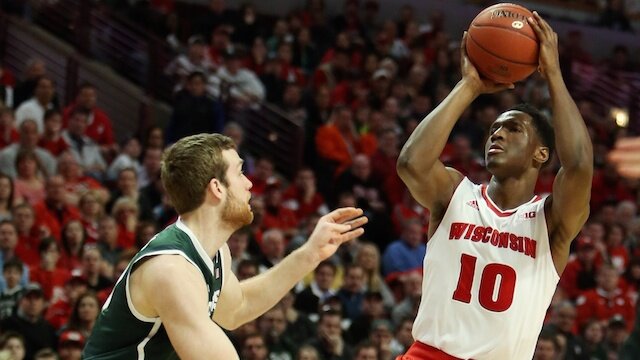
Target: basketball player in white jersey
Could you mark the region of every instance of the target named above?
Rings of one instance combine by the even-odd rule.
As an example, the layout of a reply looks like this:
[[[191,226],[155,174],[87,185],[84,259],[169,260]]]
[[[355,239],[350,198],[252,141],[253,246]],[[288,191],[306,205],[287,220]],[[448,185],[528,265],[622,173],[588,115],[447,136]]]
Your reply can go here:
[[[496,84],[480,77],[462,49],[462,79],[442,103],[421,122],[403,147],[397,165],[398,173],[417,201],[429,209],[431,214],[428,249],[425,258],[421,302],[413,329],[415,342],[405,355],[397,358],[402,360],[431,359],[519,360],[532,358],[545,313],[568,259],[570,244],[588,217],[593,161],[592,145],[582,118],[563,81],[559,66],[557,34],[536,12],[529,21],[540,41],[539,70],[548,83],[553,109],[553,129],[541,114],[530,106],[518,106],[500,115],[491,126],[485,148],[485,160],[492,177],[488,185],[476,185],[454,169],[445,167],[438,159],[457,120],[478,95],[512,88],[513,84]],[[550,158],[555,144],[562,167],[556,177],[551,195],[542,199],[533,193],[540,169]]]

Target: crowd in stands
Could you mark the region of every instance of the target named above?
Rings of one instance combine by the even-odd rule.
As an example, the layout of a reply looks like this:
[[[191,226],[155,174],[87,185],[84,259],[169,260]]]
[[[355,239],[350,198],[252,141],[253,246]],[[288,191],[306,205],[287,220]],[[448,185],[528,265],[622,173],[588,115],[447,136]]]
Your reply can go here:
[[[230,237],[233,269],[240,280],[254,276],[278,263],[288,253],[305,242],[319,217],[337,206],[361,206],[370,220],[364,236],[343,246],[335,256],[323,263],[269,312],[229,333],[243,360],[393,359],[412,343],[411,326],[419,304],[429,213],[413,199],[396,174],[395,166],[400,147],[419,122],[449,93],[460,77],[460,38],[444,31],[445,16],[435,11],[425,23],[408,4],[397,14],[380,14],[377,1],[346,0],[341,15],[329,18],[321,0],[311,0],[305,8],[275,19],[259,14],[250,2],[232,10],[221,0],[214,0],[194,19],[176,19],[173,1],[151,1],[147,4],[164,23],[189,22],[188,32],[181,34],[172,27],[153,28],[173,44],[177,55],[164,71],[175,80],[173,114],[167,128],[154,127],[142,134],[131,134],[116,142],[110,117],[98,107],[100,89],[89,83],[81,84],[73,103],[61,104],[44,61],[30,58],[22,75],[0,68],[0,247],[0,330],[3,336],[0,346],[16,359],[77,359],[109,292],[137,250],[177,217],[158,177],[163,148],[182,137],[199,132],[220,132],[232,137],[245,161],[245,172],[253,184],[251,204],[256,220]],[[615,359],[619,347],[633,329],[640,282],[640,215],[638,211],[639,182],[618,177],[605,157],[614,140],[626,132],[609,119],[609,111],[587,95],[575,98],[592,136],[596,155],[590,217],[574,244],[571,257],[552,302],[536,353],[536,359]],[[460,119],[441,158],[477,183],[491,178],[484,167],[483,144],[488,126],[499,113],[525,100],[551,115],[548,88],[536,73],[512,91],[479,98]],[[244,128],[227,120],[227,113],[250,107],[258,109],[263,102],[273,103],[304,126],[304,164],[290,180],[277,173],[274,159],[253,152],[243,144]],[[602,63],[580,47],[579,41],[560,33],[561,59],[566,80],[571,86],[573,63],[590,63],[614,71],[638,71],[628,49],[620,47]],[[556,159],[542,171],[536,190],[540,194],[550,193],[558,163]],[[121,10],[125,2],[114,1],[112,7]]]

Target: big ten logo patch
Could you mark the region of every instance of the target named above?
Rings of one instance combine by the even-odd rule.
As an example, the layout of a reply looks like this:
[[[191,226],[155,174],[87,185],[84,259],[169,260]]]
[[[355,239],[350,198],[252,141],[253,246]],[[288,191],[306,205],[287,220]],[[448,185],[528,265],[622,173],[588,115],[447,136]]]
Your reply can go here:
[[[217,305],[218,300],[220,295],[220,290],[217,290],[213,293],[211,301],[209,303],[209,314],[213,314],[214,311]]]
[[[538,214],[534,211],[530,211],[528,212],[524,212],[519,215],[520,220],[528,220],[535,219],[537,215]]]

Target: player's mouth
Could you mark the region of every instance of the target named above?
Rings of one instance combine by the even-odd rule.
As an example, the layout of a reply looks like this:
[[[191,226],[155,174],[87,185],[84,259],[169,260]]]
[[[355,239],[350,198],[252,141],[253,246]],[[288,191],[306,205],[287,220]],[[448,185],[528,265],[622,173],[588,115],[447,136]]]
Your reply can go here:
[[[494,144],[492,145],[491,145],[487,153],[488,155],[492,155],[505,152],[504,151],[504,150],[500,145]]]

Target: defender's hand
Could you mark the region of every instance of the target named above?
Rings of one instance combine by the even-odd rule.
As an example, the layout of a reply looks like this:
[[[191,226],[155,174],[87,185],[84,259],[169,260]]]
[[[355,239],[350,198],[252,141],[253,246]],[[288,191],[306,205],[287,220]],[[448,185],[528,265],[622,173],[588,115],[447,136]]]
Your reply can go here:
[[[322,261],[333,255],[341,244],[351,240],[362,235],[365,231],[360,227],[368,222],[368,218],[362,215],[363,211],[358,208],[348,207],[337,209],[321,217],[309,238],[302,249],[310,255],[312,260],[318,262]]]

